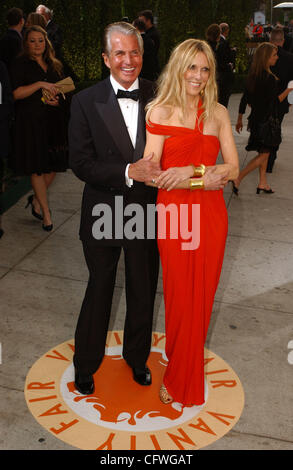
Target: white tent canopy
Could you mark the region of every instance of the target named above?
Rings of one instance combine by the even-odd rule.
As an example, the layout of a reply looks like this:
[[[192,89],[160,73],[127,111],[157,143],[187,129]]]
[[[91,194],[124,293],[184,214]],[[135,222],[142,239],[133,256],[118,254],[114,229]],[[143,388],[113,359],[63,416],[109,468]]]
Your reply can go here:
[[[273,7],[274,8],[293,8],[293,2],[285,2],[278,4]]]

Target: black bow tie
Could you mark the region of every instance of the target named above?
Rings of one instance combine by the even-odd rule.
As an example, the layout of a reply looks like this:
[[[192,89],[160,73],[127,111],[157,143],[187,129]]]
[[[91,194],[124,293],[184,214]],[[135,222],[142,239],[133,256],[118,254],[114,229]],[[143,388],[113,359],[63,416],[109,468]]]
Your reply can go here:
[[[139,97],[139,89],[138,89],[131,91],[127,91],[119,89],[118,90],[117,95],[117,99],[122,98],[132,99],[136,101],[138,101]]]

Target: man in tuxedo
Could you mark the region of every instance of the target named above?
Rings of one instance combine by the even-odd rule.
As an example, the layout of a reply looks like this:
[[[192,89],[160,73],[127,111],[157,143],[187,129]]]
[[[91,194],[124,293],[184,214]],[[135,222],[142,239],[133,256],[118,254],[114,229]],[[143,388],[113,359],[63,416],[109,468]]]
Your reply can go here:
[[[8,29],[4,36],[0,39],[0,61],[1,59],[9,70],[10,66],[12,62],[22,50],[22,31],[25,21],[23,15],[23,11],[18,8],[13,8],[8,11],[7,16]]]
[[[61,29],[58,24],[54,22],[52,18],[54,13],[49,8],[44,5],[39,5],[36,9],[36,13],[43,15],[47,23],[46,30],[49,39],[54,49],[55,53],[57,59],[62,60],[62,50],[61,50],[63,42],[63,35]]]
[[[278,59],[275,65],[271,67],[271,71],[277,76],[278,80],[278,85],[279,95],[286,89],[287,89],[289,81],[293,80],[293,54],[283,49],[284,41],[284,32],[283,28],[276,28],[271,31],[270,42],[278,47]],[[289,105],[287,97],[281,102],[278,102],[278,116],[281,124],[284,118],[284,117],[289,111]],[[277,153],[278,149],[276,149],[271,152],[269,157],[266,171],[271,174],[272,172],[275,161],[277,157]]]
[[[124,213],[135,204],[141,206],[145,217],[148,204],[156,204],[156,189],[144,184],[153,180],[161,173],[159,164],[152,161],[152,155],[142,158],[145,145],[145,105],[153,96],[153,83],[139,78],[142,65],[143,42],[139,33],[131,24],[120,22],[108,26],[105,31],[103,60],[110,71],[110,76],[97,84],[74,95],[72,100],[69,130],[69,155],[70,166],[78,178],[85,182],[81,213],[80,236],[89,273],[89,280],[76,329],[74,362],[75,370],[75,385],[81,394],[93,394],[94,386],[93,376],[103,360],[118,262],[122,248],[124,252],[126,296],[126,315],[124,328],[123,357],[132,370],[134,380],[143,385],[151,385],[151,372],[146,365],[151,345],[153,309],[157,283],[159,262],[156,241],[145,236],[141,239],[130,237],[123,229],[130,220]],[[110,225],[114,230],[109,234],[107,229],[109,220],[103,225],[96,215],[109,212],[111,216]]]
[[[234,75],[233,71],[235,66],[235,59],[236,51],[230,47],[228,40],[229,33],[230,29],[228,23],[222,23],[219,25],[221,33],[219,44],[217,52],[218,60],[218,70],[219,92],[219,97],[218,102],[228,108],[228,104],[231,93],[234,80]]]

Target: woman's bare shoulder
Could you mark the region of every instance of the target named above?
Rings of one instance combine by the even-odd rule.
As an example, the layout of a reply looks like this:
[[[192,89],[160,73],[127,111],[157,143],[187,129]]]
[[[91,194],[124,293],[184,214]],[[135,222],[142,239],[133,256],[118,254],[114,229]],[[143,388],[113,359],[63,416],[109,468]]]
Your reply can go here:
[[[230,123],[230,117],[229,112],[226,107],[219,103],[217,103],[214,113],[214,117],[218,124],[220,124],[220,128],[223,124],[227,124]]]
[[[217,103],[215,107],[214,114],[215,114],[215,118],[220,119],[227,117],[229,117],[229,113],[226,107],[219,103]]]
[[[172,113],[172,110],[170,106],[158,105],[153,107],[150,113],[149,118],[151,122],[163,125],[167,123],[168,119],[169,120]]]

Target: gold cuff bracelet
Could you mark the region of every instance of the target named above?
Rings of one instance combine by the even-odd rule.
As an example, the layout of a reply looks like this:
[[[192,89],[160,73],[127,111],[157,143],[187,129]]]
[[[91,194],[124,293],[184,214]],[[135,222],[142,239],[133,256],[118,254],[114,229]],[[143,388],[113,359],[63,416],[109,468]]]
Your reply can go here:
[[[190,190],[200,189],[204,189],[204,184],[203,180],[199,179],[197,179],[191,178],[190,181]]]
[[[202,165],[195,167],[192,163],[191,167],[192,165],[194,172],[193,177],[200,177],[204,176],[206,169],[206,168],[204,164],[200,164]]]

